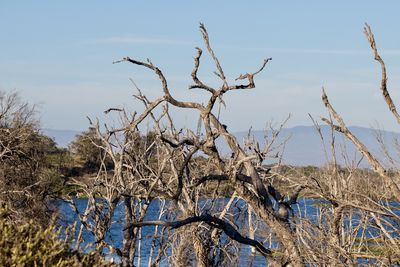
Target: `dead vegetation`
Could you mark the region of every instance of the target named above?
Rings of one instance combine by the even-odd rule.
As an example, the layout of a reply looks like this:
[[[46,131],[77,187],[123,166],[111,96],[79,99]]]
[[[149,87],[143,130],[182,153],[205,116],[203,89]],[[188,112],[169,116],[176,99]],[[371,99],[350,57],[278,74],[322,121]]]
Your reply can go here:
[[[329,118],[321,118],[334,131],[340,132],[354,144],[371,166],[371,170],[361,170],[357,163],[351,166],[337,166],[335,159],[335,140],[329,140],[334,160],[321,169],[309,168],[293,168],[279,164],[271,166],[262,165],[265,159],[276,155],[277,137],[284,123],[277,130],[272,130],[263,147],[249,136],[244,144],[240,143],[219,117],[219,108],[226,104],[223,97],[233,91],[255,89],[255,79],[267,66],[271,58],[264,59],[255,71],[241,74],[233,81],[226,77],[221,64],[212,47],[205,27],[201,24],[200,29],[206,52],[214,63],[216,69],[214,73],[220,85],[216,87],[207,84],[198,74],[204,51],[197,47],[191,74],[192,82],[188,89],[205,91],[208,95],[206,103],[182,101],[175,97],[162,70],[149,60],[143,61],[128,57],[114,63],[127,63],[149,70],[159,80],[161,87],[159,98],[150,99],[135,85],[137,92],[134,96],[143,106],[143,111],[131,114],[124,109],[110,107],[105,113],[117,113],[121,123],[118,127],[100,126],[99,121],[91,121],[90,130],[82,135],[82,142],[73,144],[72,148],[95,174],[88,183],[74,177],[67,185],[73,186],[86,201],[84,209],[80,208],[75,194],[64,194],[63,200],[71,206],[79,222],[72,249],[83,250],[90,244],[96,254],[114,258],[124,266],[139,266],[144,263],[149,266],[158,266],[166,263],[173,266],[233,266],[253,263],[256,258],[271,266],[303,266],[307,265],[330,266],[366,265],[383,266],[400,264],[399,218],[399,179],[397,169],[388,169],[349,130],[341,116],[333,107],[324,90],[322,100],[329,113]],[[0,164],[1,202],[6,202],[11,210],[24,209],[40,198],[45,199],[50,186],[45,178],[51,175],[45,165],[44,153],[38,144],[51,148],[50,140],[44,139],[38,132],[32,109],[19,101],[16,95],[0,95]],[[379,55],[371,29],[366,25],[365,32],[375,57],[382,67],[381,91],[388,107],[399,122],[399,116],[388,91],[385,63]],[[195,130],[177,128],[171,115],[170,108],[197,111],[200,125]],[[220,138],[230,149],[229,157],[223,157],[215,143]],[[109,237],[116,224],[121,225],[119,234],[122,238],[122,244]],[[139,131],[150,122],[152,126],[148,132]],[[95,240],[91,245],[85,238],[89,235]],[[315,121],[316,131],[320,132],[319,123]],[[250,253],[241,253],[250,246]],[[122,210],[122,219],[117,213]],[[35,208],[28,213],[34,214]]]
[[[230,266],[239,264],[243,245],[249,245],[257,255],[265,257],[265,264],[272,266],[303,266],[307,264],[326,266],[338,266],[363,264],[384,265],[395,264],[399,259],[399,210],[391,201],[400,198],[397,172],[389,172],[348,129],[340,115],[333,109],[324,90],[322,99],[332,118],[322,120],[351,140],[371,165],[373,172],[360,170],[357,165],[341,168],[334,162],[319,170],[308,170],[307,174],[296,169],[283,170],[282,166],[267,167],[263,165],[264,159],[272,154],[272,148],[280,129],[276,129],[263,147],[251,139],[241,145],[218,116],[218,105],[225,105],[224,95],[235,90],[255,89],[255,77],[265,69],[271,58],[265,59],[259,68],[252,72],[240,74],[233,83],[226,77],[221,64],[212,47],[205,27],[201,23],[200,32],[203,38],[206,52],[214,63],[216,69],[214,73],[220,82],[220,87],[214,87],[206,83],[198,76],[203,50],[197,47],[191,76],[193,82],[189,89],[206,91],[210,96],[205,103],[183,101],[176,99],[161,69],[149,60],[143,61],[128,57],[114,63],[126,62],[152,71],[161,83],[160,97],[153,100],[146,97],[138,87],[135,98],[145,106],[143,112],[130,114],[123,109],[110,108],[107,112],[117,112],[121,120],[121,127],[101,129],[98,122],[91,123],[102,143],[96,145],[103,150],[114,167],[111,171],[102,164],[91,187],[81,183],[81,189],[88,198],[87,208],[83,213],[79,212],[73,200],[67,200],[79,215],[81,227],[77,242],[79,247],[84,229],[90,231],[96,239],[97,249],[101,251],[105,246],[115,251],[124,266],[140,265],[142,235],[144,227],[153,227],[151,255],[147,255],[148,266],[156,266],[165,261],[174,266]],[[171,107],[198,111],[199,129],[177,129],[169,111]],[[123,247],[116,247],[106,241],[105,236],[113,223],[114,213],[120,202],[124,208]],[[376,59],[382,65],[382,76],[381,89],[386,102],[394,115],[398,116],[386,87],[386,74],[384,64],[377,51],[375,41],[368,24],[365,31]],[[158,218],[150,220],[145,218],[150,206],[155,201],[163,201]],[[222,157],[215,144],[219,137],[230,147],[230,157]],[[151,137],[138,131],[145,119],[152,121]],[[302,199],[304,209],[298,209],[298,197],[302,194],[319,200]],[[206,199],[202,198],[203,189],[213,183]],[[247,255],[250,265],[254,255]],[[225,189],[223,194],[219,188],[222,184]],[[313,209],[313,214],[307,214],[308,209]],[[102,201],[97,200],[100,191]],[[227,191],[231,197],[226,198]],[[315,123],[318,132],[320,127]]]

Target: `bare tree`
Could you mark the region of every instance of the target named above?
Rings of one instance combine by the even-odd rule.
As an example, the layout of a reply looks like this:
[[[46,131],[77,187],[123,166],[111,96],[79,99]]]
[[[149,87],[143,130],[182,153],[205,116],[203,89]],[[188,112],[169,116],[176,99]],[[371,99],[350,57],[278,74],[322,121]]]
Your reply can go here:
[[[177,181],[177,187],[174,191],[173,198],[179,202],[184,198],[191,182],[195,182],[196,186],[216,180],[221,181],[228,181],[239,197],[251,205],[256,214],[272,229],[280,245],[281,257],[275,258],[270,250],[256,240],[245,238],[237,232],[230,222],[210,214],[188,214],[186,219],[173,222],[151,222],[155,224],[176,228],[192,223],[201,221],[220,229],[228,236],[238,242],[253,246],[272,263],[280,261],[280,264],[289,263],[295,266],[302,266],[304,262],[299,250],[294,232],[288,214],[287,207],[296,202],[296,197],[286,200],[274,198],[278,193],[271,185],[268,191],[256,168],[261,164],[268,153],[268,147],[261,149],[256,146],[252,152],[246,152],[236,139],[214,113],[214,107],[218,101],[222,101],[224,94],[234,90],[240,90],[251,89],[255,87],[254,77],[262,71],[271,59],[266,59],[256,72],[241,74],[235,81],[243,80],[247,83],[230,85],[221,65],[210,44],[208,34],[205,28],[201,23],[200,29],[207,51],[214,62],[217,70],[215,74],[221,80],[221,87],[215,88],[206,84],[197,75],[203,51],[198,47],[192,74],[193,84],[188,89],[198,89],[207,91],[211,96],[205,105],[197,102],[187,102],[178,100],[172,96],[167,80],[161,70],[150,61],[144,62],[127,57],[117,62],[127,62],[144,67],[154,72],[158,77],[161,83],[164,95],[157,101],[149,103],[142,117],[147,116],[160,100],[178,108],[198,110],[204,130],[204,136],[198,136],[189,130],[186,134],[165,134],[165,129],[158,129],[158,133],[162,142],[168,144],[176,151],[188,151],[183,156],[179,168],[171,167]],[[203,176],[195,177],[190,171],[190,165],[193,155],[198,151],[204,153],[215,167]],[[223,139],[231,150],[232,158],[223,160],[214,142],[219,136]],[[126,131],[136,127],[134,122],[122,129]],[[134,223],[134,226],[148,225],[150,222]],[[274,192],[275,196],[270,193]]]
[[[224,94],[237,90],[255,89],[255,77],[264,70],[271,58],[265,59],[256,71],[240,75],[232,82],[226,77],[221,64],[212,47],[205,26],[200,23],[200,30],[206,50],[216,68],[215,74],[220,83],[219,87],[210,86],[198,76],[203,50],[197,47],[191,76],[193,83],[188,89],[206,91],[209,96],[205,103],[184,101],[175,98],[161,69],[149,60],[143,61],[127,57],[114,63],[126,62],[150,70],[160,81],[162,90],[159,97],[153,100],[148,99],[132,80],[137,92],[134,96],[143,106],[143,112],[131,114],[122,108],[110,108],[105,113],[118,113],[121,123],[120,127],[101,127],[97,121],[90,123],[98,141],[92,143],[104,152],[98,173],[88,185],[75,180],[88,200],[84,211],[79,210],[75,199],[66,199],[75,210],[81,223],[76,247],[82,244],[85,230],[95,238],[96,249],[119,257],[124,266],[142,265],[145,242],[151,246],[147,266],[158,266],[163,260],[174,266],[196,265],[201,266],[239,265],[240,251],[243,246],[249,246],[265,259],[265,263],[271,266],[303,266],[307,264],[326,266],[356,265],[368,259],[374,264],[392,264],[399,260],[399,214],[387,201],[392,197],[399,200],[397,176],[389,172],[348,129],[339,115],[330,104],[324,92],[323,99],[325,105],[338,125],[327,119],[322,119],[332,127],[331,153],[336,157],[333,131],[339,131],[352,141],[382,179],[378,180],[368,170],[360,170],[358,162],[350,166],[342,167],[334,163],[306,174],[299,169],[280,165],[268,166],[262,165],[267,157],[275,157],[274,147],[283,124],[271,134],[264,146],[250,138],[242,145],[219,117],[218,105],[225,105]],[[184,110],[193,110],[199,113],[199,127],[195,130],[177,128],[169,111],[171,107]],[[383,65],[382,92],[393,114],[397,114],[386,88],[386,76],[383,62],[377,53],[372,33],[367,25],[366,34],[377,59]],[[107,236],[114,223],[123,224],[122,245],[116,244]],[[228,157],[223,156],[216,144],[218,138],[231,150]],[[304,209],[296,210],[300,193],[312,197],[304,200]],[[159,206],[158,215],[150,218],[151,205]],[[390,194],[385,194],[375,189],[381,185],[390,189]],[[116,221],[117,209],[123,209],[123,219]],[[145,123],[153,125],[146,133],[140,131]],[[230,193],[229,197],[220,192],[222,187]],[[316,128],[323,140],[319,126],[315,121]],[[370,242],[375,242],[377,246],[373,251]],[[313,209],[313,215],[306,214],[308,209]],[[238,224],[239,219],[250,223]],[[113,164],[105,164],[107,158]],[[359,188],[364,183],[368,188]]]
[[[332,234],[330,241],[333,247],[337,247],[336,251],[332,250],[331,257],[339,258],[341,263],[357,263],[357,259],[369,256],[361,253],[354,256],[357,245],[359,253],[362,244],[368,248],[368,240],[376,240],[381,237],[388,240],[383,242],[376,241],[377,245],[381,247],[382,251],[373,257],[375,264],[379,263],[384,265],[399,261],[399,240],[395,236],[399,233],[398,229],[399,219],[396,208],[387,203],[391,200],[400,201],[400,192],[398,171],[389,171],[377,156],[374,156],[364,144],[349,130],[341,116],[332,106],[324,89],[322,89],[322,100],[330,115],[330,119],[324,118],[321,119],[330,126],[332,130],[341,133],[346,138],[351,141],[381,180],[376,177],[370,171],[363,175],[361,171],[357,170],[358,165],[341,173],[335,163],[330,175],[333,179],[336,189],[329,192],[317,183],[318,190],[323,193],[333,206],[332,211],[331,230]],[[371,47],[375,59],[381,65],[381,92],[388,107],[398,122],[400,122],[399,115],[387,88],[387,79],[385,63],[378,52],[374,36],[368,24],[364,28],[364,32]],[[355,228],[350,227],[346,230],[344,224],[356,216],[358,222]],[[370,229],[375,229],[377,234],[368,237],[364,236],[365,231],[374,231]],[[362,230],[364,234],[360,236],[357,230]],[[364,191],[362,186],[370,189]],[[373,179],[372,187],[368,186]],[[360,242],[354,241],[361,238]]]
[[[125,214],[125,224],[123,238],[123,247],[114,249],[125,266],[131,266],[138,251],[138,238],[143,227],[150,225],[162,226],[172,239],[177,229],[183,229],[182,236],[194,236],[192,245],[198,266],[210,266],[227,257],[222,255],[230,249],[220,244],[230,245],[222,240],[227,237],[237,243],[251,246],[267,259],[269,264],[301,266],[304,264],[292,225],[289,209],[296,201],[300,187],[294,195],[286,199],[271,185],[266,186],[259,173],[263,161],[269,153],[270,147],[261,148],[255,142],[250,149],[245,149],[215,114],[215,105],[223,102],[223,95],[231,91],[251,89],[255,87],[254,77],[260,73],[271,59],[264,60],[259,69],[254,72],[242,74],[235,80],[245,83],[230,84],[225,76],[223,69],[209,42],[209,37],[205,27],[201,23],[200,30],[207,51],[214,62],[217,69],[215,73],[221,83],[220,87],[215,88],[205,83],[197,76],[203,51],[197,48],[192,75],[193,84],[188,89],[206,90],[210,95],[206,104],[182,101],[174,98],[162,71],[150,61],[145,62],[127,57],[118,62],[127,62],[146,68],[155,73],[162,85],[162,95],[158,99],[150,101],[137,87],[138,92],[135,96],[144,106],[144,111],[139,114],[129,114],[123,109],[111,108],[105,112],[118,112],[123,126],[119,128],[101,130],[98,123],[91,124],[103,141],[97,144],[113,162],[114,169],[110,170],[103,164],[90,186],[78,183],[89,200],[86,210],[81,214],[72,199],[67,200],[74,208],[81,222],[81,232],[85,228],[91,232],[96,239],[97,249],[101,250],[105,247],[114,247],[106,239],[106,233],[110,229],[115,210],[119,202],[123,203]],[[203,204],[201,198],[208,184],[228,184],[237,199],[241,199],[251,206],[253,211],[264,224],[271,229],[279,245],[275,254],[258,239],[247,237],[229,218],[225,204],[219,210],[216,205],[218,197],[218,185],[212,194],[208,205]],[[172,118],[169,114],[169,106],[184,109],[196,110],[199,114],[201,126],[205,130],[201,133],[185,129],[176,129]],[[150,205],[155,199],[169,199],[174,211],[170,216],[163,216],[163,220],[155,221],[143,220]],[[216,145],[216,138],[222,138],[231,150],[231,158],[223,158]],[[154,128],[151,133],[141,135],[138,129],[145,119],[152,119]],[[95,200],[100,193],[102,201]],[[211,228],[219,229],[212,233]],[[157,109],[162,104],[162,110]]]
[[[337,121],[338,125],[333,124],[331,120],[324,118],[321,119],[336,130],[341,133],[352,142],[367,160],[375,172],[379,174],[385,181],[389,187],[393,197],[400,201],[400,193],[399,180],[387,174],[387,171],[379,161],[368,149],[347,127],[342,118],[335,110],[330,103],[324,89],[323,92],[322,99],[325,106],[328,110],[331,116]],[[368,24],[365,25],[364,32],[374,54],[374,59],[380,63],[382,72],[381,83],[381,88],[382,94],[390,110],[399,124],[400,122],[400,117],[387,89],[387,79],[385,63],[378,52],[373,34]]]

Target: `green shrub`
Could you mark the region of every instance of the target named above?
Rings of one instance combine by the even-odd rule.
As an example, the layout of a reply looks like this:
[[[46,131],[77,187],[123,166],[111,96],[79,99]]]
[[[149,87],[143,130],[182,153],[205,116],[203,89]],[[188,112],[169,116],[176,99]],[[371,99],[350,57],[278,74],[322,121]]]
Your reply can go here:
[[[106,261],[98,254],[94,253],[85,254],[71,250],[68,242],[61,241],[54,225],[44,228],[32,220],[22,223],[16,223],[12,221],[9,215],[9,210],[5,207],[0,207],[0,266],[116,266],[116,265]]]

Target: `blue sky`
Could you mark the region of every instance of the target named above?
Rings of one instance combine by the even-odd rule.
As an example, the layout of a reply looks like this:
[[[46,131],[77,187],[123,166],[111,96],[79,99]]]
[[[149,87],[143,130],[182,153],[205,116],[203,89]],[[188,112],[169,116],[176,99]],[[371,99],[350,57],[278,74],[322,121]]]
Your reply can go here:
[[[321,102],[321,86],[325,87],[332,103],[349,125],[370,126],[398,131],[398,127],[385,105],[379,90],[380,77],[379,66],[373,59],[369,46],[363,34],[363,22],[368,22],[374,31],[378,46],[387,65],[390,91],[396,103],[400,103],[400,51],[399,18],[400,1],[295,1],[137,1],[77,1],[0,1],[0,91],[16,90],[29,102],[38,104],[43,128],[84,130],[89,125],[86,116],[106,121],[102,112],[109,107],[123,106],[133,111],[143,108],[131,97],[134,91],[129,78],[133,79],[150,98],[156,97],[161,91],[158,80],[151,72],[129,64],[112,64],[112,62],[126,56],[143,60],[149,58],[163,70],[168,79],[172,93],[179,99],[189,99],[202,102],[207,100],[204,93],[187,90],[196,46],[204,47],[198,29],[199,22],[204,22],[209,33],[212,45],[228,77],[233,81],[239,74],[256,70],[265,58],[273,57],[266,70],[256,78],[257,88],[250,91],[234,92],[226,96],[227,108],[222,110],[221,119],[234,131],[245,130],[252,126],[256,129],[263,129],[267,122],[279,123],[291,112],[292,118],[287,126],[311,125],[307,113],[316,117],[327,114]],[[197,114],[172,110],[178,125],[191,127],[196,125]],[[212,73],[215,69],[208,58],[204,58],[200,76],[213,85],[219,84]]]

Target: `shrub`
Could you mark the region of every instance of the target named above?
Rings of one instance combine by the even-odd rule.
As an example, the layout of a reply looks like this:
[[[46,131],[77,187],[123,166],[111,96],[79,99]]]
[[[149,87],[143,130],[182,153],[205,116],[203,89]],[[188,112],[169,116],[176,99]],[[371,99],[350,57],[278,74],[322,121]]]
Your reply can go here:
[[[53,224],[45,228],[39,225],[32,220],[19,224],[14,223],[10,216],[10,210],[4,205],[0,210],[0,266],[116,266],[116,265],[106,261],[98,254],[94,253],[85,254],[71,250],[68,243],[63,241],[59,237],[59,233]]]

